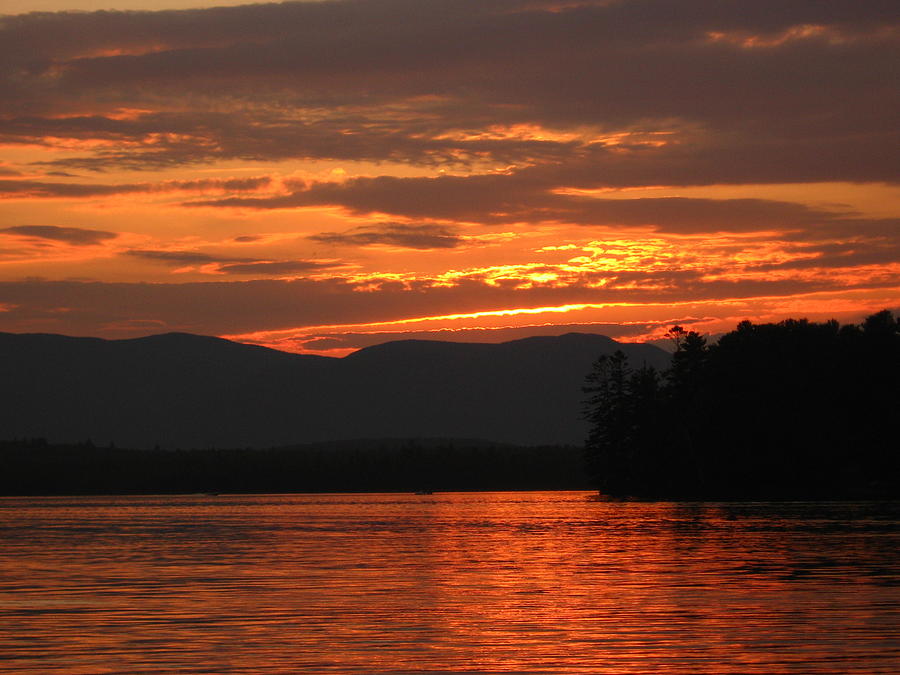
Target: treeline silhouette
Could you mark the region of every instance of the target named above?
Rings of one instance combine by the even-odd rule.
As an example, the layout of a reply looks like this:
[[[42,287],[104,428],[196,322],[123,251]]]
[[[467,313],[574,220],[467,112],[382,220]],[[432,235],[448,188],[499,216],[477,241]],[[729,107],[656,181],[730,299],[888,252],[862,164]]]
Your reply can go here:
[[[887,309],[869,317],[860,325],[840,325],[835,321],[786,320],[776,324],[743,323],[711,345],[700,335],[676,326],[667,335],[677,344],[670,369],[660,372],[650,367],[632,368],[622,352],[601,357],[587,377],[585,415],[591,426],[585,449],[589,475],[601,492],[609,495],[666,498],[836,498],[900,496],[900,451],[897,422],[900,417],[900,324]]]
[[[406,440],[351,441],[266,449],[128,450],[112,446],[96,447],[90,442],[54,446],[41,439],[0,441],[0,494],[11,495],[315,492],[389,492],[552,489],[587,489],[591,486],[585,473],[581,447],[573,446],[525,447],[476,441]]]

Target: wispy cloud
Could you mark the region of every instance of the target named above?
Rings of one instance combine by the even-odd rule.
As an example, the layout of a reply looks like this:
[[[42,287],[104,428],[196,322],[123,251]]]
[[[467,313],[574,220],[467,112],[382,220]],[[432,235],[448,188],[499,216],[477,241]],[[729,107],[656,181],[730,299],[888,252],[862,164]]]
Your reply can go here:
[[[287,261],[256,261],[224,264],[218,268],[221,273],[236,275],[264,275],[281,276],[294,275],[332,267],[336,265],[317,261],[299,260],[291,260]]]
[[[338,246],[366,246],[381,245],[413,249],[432,249],[453,248],[459,246],[463,241],[453,228],[443,225],[427,223],[423,224],[408,224],[392,222],[361,226],[342,232],[327,232],[309,236],[310,240]]]
[[[163,263],[169,265],[184,265],[218,263],[231,263],[252,261],[252,259],[215,256],[207,253],[192,251],[166,250],[154,250],[132,249],[124,252],[124,255],[151,261]]]
[[[117,233],[99,230],[43,225],[24,225],[4,228],[0,229],[0,234],[10,235],[32,239],[56,241],[76,246],[84,246],[97,245],[117,237]]]
[[[230,275],[276,276],[280,277],[297,275],[313,271],[338,267],[340,263],[328,261],[302,260],[275,260],[219,255],[197,251],[181,250],[155,250],[133,249],[124,252],[124,255],[172,266],[188,266],[192,265],[209,266],[211,272]]]
[[[572,189],[561,192],[566,183],[542,172],[526,170],[507,174],[402,178],[396,177],[356,178],[341,182],[303,183],[286,195],[237,197],[189,202],[188,205],[258,209],[285,209],[314,206],[339,206],[356,215],[386,214],[411,218],[431,218],[493,224],[557,222],[589,226],[649,227],[658,232],[687,234],[725,232],[795,231],[809,228],[851,226],[864,229],[869,225],[899,225],[900,221],[877,221],[859,217],[858,213],[839,208],[825,209],[792,202],[762,199],[709,199],[676,197],[656,198],[622,198],[612,199],[581,194]],[[359,231],[360,240],[365,238],[365,231]]]
[[[68,183],[27,180],[0,180],[0,199],[5,198],[91,198],[144,193],[146,194],[176,192],[251,192],[270,185],[271,177],[255,177],[252,178],[179,180],[131,184],[105,183]]]

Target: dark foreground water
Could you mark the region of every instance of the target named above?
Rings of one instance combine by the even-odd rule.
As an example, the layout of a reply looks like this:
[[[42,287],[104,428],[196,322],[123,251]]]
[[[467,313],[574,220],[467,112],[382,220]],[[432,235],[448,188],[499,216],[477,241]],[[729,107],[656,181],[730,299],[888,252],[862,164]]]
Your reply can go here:
[[[402,672],[767,673],[898,673],[900,664],[900,503],[601,503],[582,493],[462,493],[430,495],[164,496],[0,499],[0,673],[393,673]]]

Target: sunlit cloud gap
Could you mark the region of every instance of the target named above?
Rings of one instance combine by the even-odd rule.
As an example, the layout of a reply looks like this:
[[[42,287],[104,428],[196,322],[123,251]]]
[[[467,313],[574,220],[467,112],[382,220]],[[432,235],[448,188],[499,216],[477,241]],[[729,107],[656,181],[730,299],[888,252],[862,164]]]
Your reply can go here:
[[[867,312],[874,311],[883,305],[886,299],[900,292],[898,287],[879,288],[875,297],[872,289],[848,289],[839,293],[832,291],[820,291],[782,296],[778,295],[723,299],[633,303],[580,303],[543,307],[506,309],[408,318],[379,322],[311,325],[278,330],[221,335],[224,339],[263,344],[281,348],[289,341],[328,332],[349,333],[379,332],[400,335],[409,332],[396,327],[415,327],[443,321],[461,321],[497,317],[536,316],[542,314],[562,315],[589,310],[646,310],[657,314],[664,307],[669,318],[626,319],[622,317],[611,317],[607,320],[579,319],[574,323],[582,326],[615,324],[620,326],[655,325],[660,329],[676,323],[687,322],[708,324],[711,330],[718,330],[726,324],[729,328],[745,318],[757,321],[777,321],[785,315],[815,314],[821,318],[856,315],[860,318]],[[418,328],[417,332],[494,331],[516,328],[536,328],[556,325],[554,321],[537,323],[496,325],[442,326],[436,329]],[[623,341],[640,341],[659,337],[658,330],[643,335],[623,337]],[[706,307],[714,315],[698,318],[692,315]],[[689,314],[680,316],[672,311],[684,307]]]
[[[602,309],[614,306],[627,306],[631,303],[579,303],[569,305],[529,308],[522,308],[484,311],[410,318],[378,322],[321,325],[273,331],[267,331],[247,334],[221,336],[230,339],[235,339],[252,337],[256,339],[277,339],[283,337],[287,337],[300,331],[304,332],[355,329],[371,329],[392,326],[424,324],[430,322],[460,320],[521,315],[535,315],[545,313],[562,313],[590,309]]]

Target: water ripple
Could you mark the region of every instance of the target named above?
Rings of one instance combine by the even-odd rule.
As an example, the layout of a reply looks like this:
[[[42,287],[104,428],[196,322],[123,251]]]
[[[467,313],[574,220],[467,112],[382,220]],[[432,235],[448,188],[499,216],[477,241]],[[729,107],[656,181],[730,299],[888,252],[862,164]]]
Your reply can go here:
[[[54,674],[139,673],[510,673],[716,673],[886,674],[900,672],[900,503],[604,503],[581,493],[464,493],[426,496],[381,495],[168,496],[0,499],[0,672]]]

